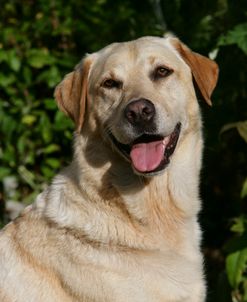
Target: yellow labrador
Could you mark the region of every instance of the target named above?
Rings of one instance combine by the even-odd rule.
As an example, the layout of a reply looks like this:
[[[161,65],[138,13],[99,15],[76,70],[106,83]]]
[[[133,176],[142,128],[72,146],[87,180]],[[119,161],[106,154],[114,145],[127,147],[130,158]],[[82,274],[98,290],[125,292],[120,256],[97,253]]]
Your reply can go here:
[[[201,235],[197,220],[200,203],[198,191],[199,175],[201,164],[202,140],[200,111],[193,84],[193,79],[205,101],[211,105],[210,97],[217,81],[218,67],[213,61],[190,50],[176,38],[145,37],[129,42],[112,44],[101,50],[86,57],[56,88],[55,97],[59,107],[74,120],[76,127],[73,162],[56,176],[47,190],[40,194],[34,204],[26,209],[20,218],[6,226],[0,237],[0,302],[55,302],[76,301],[101,302],[105,301],[124,302],[159,302],[201,302],[205,300],[205,286],[200,241]]]

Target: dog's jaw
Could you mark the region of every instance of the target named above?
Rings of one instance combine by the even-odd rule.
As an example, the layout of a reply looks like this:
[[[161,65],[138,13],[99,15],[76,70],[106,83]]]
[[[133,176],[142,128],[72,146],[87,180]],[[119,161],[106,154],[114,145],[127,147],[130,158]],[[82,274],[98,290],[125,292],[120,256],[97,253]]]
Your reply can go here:
[[[170,158],[174,152],[176,148],[179,138],[181,128],[181,124],[182,123],[178,122],[175,127],[173,131],[170,135],[166,136],[158,135],[147,135],[145,134],[141,135],[130,144],[122,144],[114,137],[112,133],[108,132],[108,136],[112,144],[114,149],[124,157],[132,166],[134,172],[139,175],[147,177],[158,175],[162,173],[166,168],[170,162]]]

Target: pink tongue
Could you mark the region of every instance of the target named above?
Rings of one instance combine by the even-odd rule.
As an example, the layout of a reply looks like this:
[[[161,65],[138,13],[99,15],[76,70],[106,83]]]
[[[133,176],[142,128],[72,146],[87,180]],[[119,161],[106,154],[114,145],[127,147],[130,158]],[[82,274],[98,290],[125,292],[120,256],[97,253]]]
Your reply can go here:
[[[147,143],[142,143],[133,145],[130,154],[133,166],[135,167],[135,169],[141,172],[149,172],[154,170],[159,166],[161,162],[164,157],[164,153],[165,147],[162,140],[159,141],[158,141]]]

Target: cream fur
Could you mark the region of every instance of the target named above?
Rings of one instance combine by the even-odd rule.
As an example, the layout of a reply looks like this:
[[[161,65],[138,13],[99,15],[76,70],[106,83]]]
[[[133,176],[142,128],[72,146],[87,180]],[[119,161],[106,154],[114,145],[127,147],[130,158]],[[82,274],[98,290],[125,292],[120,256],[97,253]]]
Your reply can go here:
[[[74,140],[74,157],[72,163],[54,178],[53,182],[19,218],[5,227],[0,237],[0,301],[5,302],[45,301],[49,302],[82,301],[149,302],[153,301],[172,302],[203,302],[205,298],[205,284],[203,272],[203,261],[200,249],[201,232],[197,220],[197,215],[200,210],[200,202],[198,190],[202,148],[201,117],[192,82],[192,71],[173,43],[175,38],[160,38],[146,37],[127,43],[113,44],[94,54],[87,57],[79,68],[83,68],[84,75],[77,76],[76,71],[57,87],[56,99],[72,94],[61,89],[79,90],[81,85],[87,86],[87,95],[81,96],[78,104],[74,108],[81,114],[76,116],[72,109],[69,113],[78,125]],[[126,125],[121,113],[129,100],[144,97],[153,101],[157,110],[157,125],[159,132],[168,135],[178,120],[183,124],[178,144],[168,166],[161,174],[147,178],[135,174],[130,163],[117,152],[106,137],[104,130],[106,124],[117,139],[123,143],[129,143],[134,135]],[[174,75],[163,82],[157,84],[151,83],[147,76],[157,60],[174,68]],[[124,85],[121,91],[106,91],[100,85],[103,78],[109,75],[120,78]],[[80,112],[85,96],[87,101],[85,112]],[[62,110],[66,111],[67,103],[58,103]],[[74,100],[70,99],[70,106],[74,106]],[[69,82],[72,76],[74,82]]]

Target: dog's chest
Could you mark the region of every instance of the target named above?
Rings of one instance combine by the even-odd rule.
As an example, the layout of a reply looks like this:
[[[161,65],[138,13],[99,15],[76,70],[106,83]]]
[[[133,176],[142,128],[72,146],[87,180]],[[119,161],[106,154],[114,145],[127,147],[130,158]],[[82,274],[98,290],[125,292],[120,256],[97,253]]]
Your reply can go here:
[[[66,279],[62,283],[68,285],[75,296],[81,297],[81,301],[108,301],[123,302],[127,301],[131,302],[140,301],[144,302],[171,301],[185,301],[192,286],[199,277],[200,267],[200,263],[194,263],[183,257],[167,252],[161,252],[157,251],[151,252],[137,252],[123,251],[119,252],[101,251],[87,248],[87,253],[84,253],[84,260],[79,256],[69,266],[69,274],[62,274]]]

